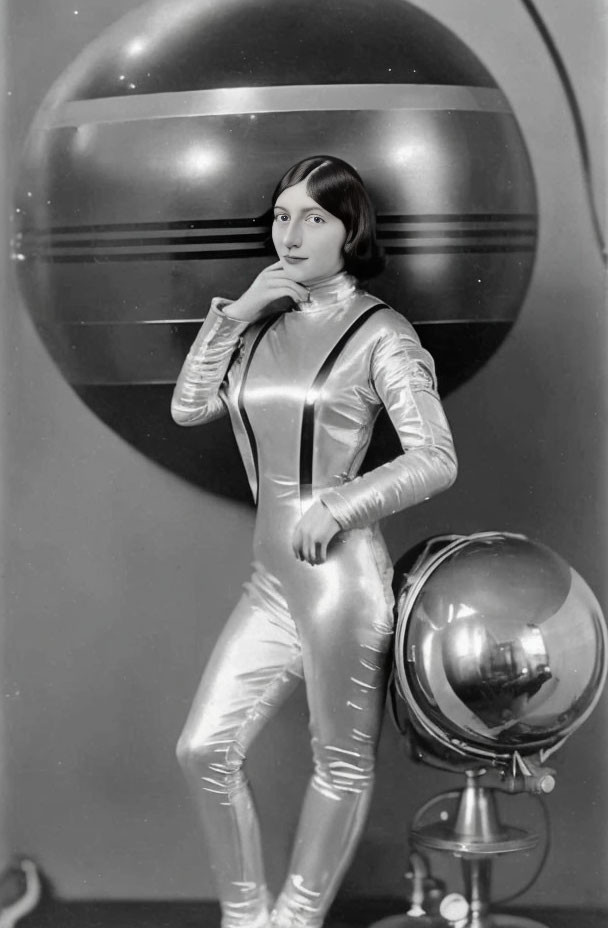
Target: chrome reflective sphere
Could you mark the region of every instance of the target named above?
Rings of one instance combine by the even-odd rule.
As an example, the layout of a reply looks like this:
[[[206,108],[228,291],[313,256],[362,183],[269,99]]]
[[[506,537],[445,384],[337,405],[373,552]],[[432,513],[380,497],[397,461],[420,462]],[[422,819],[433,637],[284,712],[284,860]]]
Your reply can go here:
[[[372,283],[373,293],[409,317],[436,360],[443,393],[467,379],[492,355],[515,321],[530,279],[536,251],[537,207],[533,175],[522,136],[506,97],[470,49],[432,17],[404,0],[165,0],[142,7],[112,27],[84,51],[51,90],[33,126],[24,159],[16,208],[15,252],[23,293],[44,341],[69,382],[105,421],[153,458],[207,488],[235,496],[249,496],[226,421],[195,430],[174,428],[168,413],[171,387],[213,295],[236,297],[274,257],[269,245],[269,198],[278,179],[292,163],[310,154],[327,153],[342,157],[359,168],[377,208],[379,237],[390,258],[389,269]]]
[[[435,540],[425,547],[414,564],[408,565],[399,599],[396,645],[396,677],[416,731],[420,732],[427,748],[435,743],[438,754],[458,759],[505,759],[517,751],[523,755],[552,750],[581,725],[598,701],[606,674],[606,630],[600,606],[584,580],[550,548],[519,535],[492,533]]]

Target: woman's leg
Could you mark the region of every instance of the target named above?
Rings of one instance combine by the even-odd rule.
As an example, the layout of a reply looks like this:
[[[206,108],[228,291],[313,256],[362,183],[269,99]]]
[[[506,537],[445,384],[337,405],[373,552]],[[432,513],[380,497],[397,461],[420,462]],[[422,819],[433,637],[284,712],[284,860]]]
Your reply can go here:
[[[195,698],[177,749],[178,758],[187,777],[206,836],[222,909],[222,928],[265,928],[268,920],[267,897],[257,817],[243,768],[248,746],[302,677],[300,643],[277,581],[257,564],[256,568],[250,583],[227,623],[211,656]]]
[[[370,531],[349,533],[348,543],[325,566],[312,568],[315,585],[320,588],[301,601],[297,616],[302,638],[304,674],[310,711],[314,772],[305,798],[287,879],[274,911],[272,924],[278,928],[319,928],[350,863],[367,816],[373,787],[376,750],[384,708],[386,685],[393,630],[391,566],[382,544]],[[310,605],[305,615],[301,615],[306,600]],[[323,595],[323,586],[335,595]]]

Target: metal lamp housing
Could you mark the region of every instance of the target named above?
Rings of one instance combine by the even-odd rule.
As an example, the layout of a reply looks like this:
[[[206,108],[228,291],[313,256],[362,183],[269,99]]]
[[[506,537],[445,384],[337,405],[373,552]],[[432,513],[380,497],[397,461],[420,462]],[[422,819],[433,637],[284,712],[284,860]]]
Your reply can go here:
[[[406,703],[414,728],[422,734],[426,749],[444,758],[451,758],[455,768],[508,763],[516,751],[521,756],[539,754],[544,759],[586,720],[599,699],[606,675],[606,628],[600,606],[586,582],[558,555],[545,545],[516,534],[482,533],[469,536],[436,539],[404,578],[398,605],[395,662],[397,685]]]

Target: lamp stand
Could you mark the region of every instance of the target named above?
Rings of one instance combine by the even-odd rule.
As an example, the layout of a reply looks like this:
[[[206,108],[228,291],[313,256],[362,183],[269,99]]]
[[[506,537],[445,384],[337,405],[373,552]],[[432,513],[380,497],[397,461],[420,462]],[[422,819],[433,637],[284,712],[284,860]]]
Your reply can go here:
[[[548,928],[539,922],[518,916],[494,914],[490,910],[490,892],[493,861],[500,856],[531,849],[538,844],[539,838],[537,834],[502,824],[499,819],[495,790],[481,785],[479,771],[466,772],[467,781],[465,787],[460,790],[457,805],[451,815],[444,811],[438,821],[412,829],[410,839],[414,851],[430,850],[447,853],[461,860],[466,897],[445,896],[437,914],[426,913],[420,901],[415,902],[407,914],[388,917],[376,923],[370,928]],[[432,805],[439,805],[445,794],[440,794]]]

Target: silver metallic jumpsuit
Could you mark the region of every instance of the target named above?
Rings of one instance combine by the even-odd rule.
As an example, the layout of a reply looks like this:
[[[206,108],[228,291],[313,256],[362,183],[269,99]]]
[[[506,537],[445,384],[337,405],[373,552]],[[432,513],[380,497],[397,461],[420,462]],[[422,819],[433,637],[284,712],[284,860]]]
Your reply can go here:
[[[229,412],[257,506],[253,573],[211,656],[178,747],[208,838],[223,913],[222,928],[263,928],[270,924],[259,834],[253,803],[242,768],[248,746],[303,676],[309,705],[314,771],[306,796],[287,878],[271,922],[281,928],[319,928],[354,852],[370,802],[393,627],[392,568],[376,522],[382,517],[419,502],[449,486],[456,476],[456,461],[450,431],[437,394],[432,358],[420,345],[413,328],[404,318],[360,289],[355,279],[342,271],[311,289],[309,302],[296,304],[293,310],[250,326],[229,316],[229,301],[216,298],[183,367],[175,391],[171,414],[180,425],[195,425]],[[314,566],[295,558],[291,539],[299,519],[314,500],[321,500],[343,529],[329,545],[327,562]],[[357,478],[380,406],[386,406],[404,451],[393,461]]]

